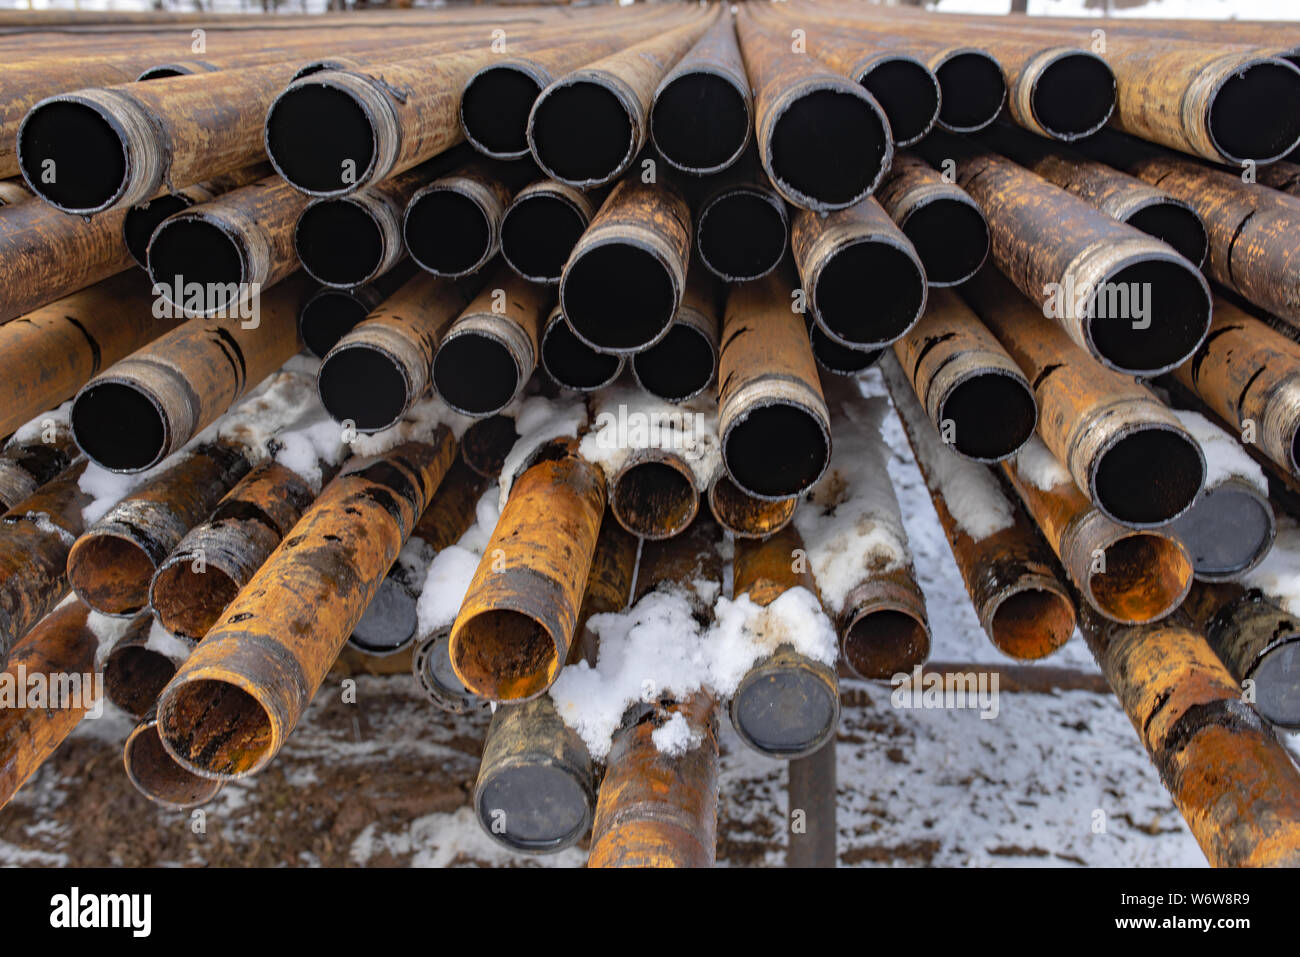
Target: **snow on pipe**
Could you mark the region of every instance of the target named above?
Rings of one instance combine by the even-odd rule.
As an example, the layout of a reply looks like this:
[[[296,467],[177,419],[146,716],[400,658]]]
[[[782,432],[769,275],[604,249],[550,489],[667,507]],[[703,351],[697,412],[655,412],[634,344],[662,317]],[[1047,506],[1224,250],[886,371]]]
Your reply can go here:
[[[598,194],[594,196],[556,180],[544,179],[533,182],[516,193],[500,222],[500,248],[503,260],[523,278],[536,283],[554,285],[560,282],[563,268],[579,239],[587,228],[604,198]]]
[[[158,699],[158,724],[165,749],[184,767],[200,776],[222,779],[248,776],[262,769],[280,749],[392,566],[416,521],[451,465],[456,443],[449,428],[439,424],[427,442],[406,441],[381,454],[350,463],[325,489],[230,605],[223,620],[210,630]]]
[[[10,687],[26,688],[26,676],[45,675],[48,681],[58,675],[77,676],[81,682],[90,682],[97,669],[96,658],[102,647],[136,629],[149,627],[147,615],[138,617],[123,628],[106,629],[90,621],[90,609],[78,601],[69,600],[62,603],[42,620],[14,650],[2,679]],[[7,756],[0,768],[0,808],[4,807],[21,786],[67,737],[91,707],[93,689],[82,687],[83,693],[73,695],[64,707],[25,707],[0,709],[0,751]]]
[[[1035,435],[1013,459],[1002,462],[1002,468],[1028,511],[1054,550],[1076,587],[1099,614],[1115,622],[1134,624],[1157,620],[1175,610],[1186,596],[1192,582],[1193,568],[1190,555],[1170,526],[1136,530],[1117,524],[1091,503],[1046,445]]]
[[[560,440],[545,447],[517,477],[451,630],[449,651],[456,677],[471,691],[491,700],[510,701],[536,697],[550,687],[567,659],[575,631],[580,603],[606,502],[605,480],[600,468],[578,457],[575,440]]]
[[[517,397],[536,369],[542,324],[551,304],[552,292],[548,288],[529,283],[502,264],[487,279],[482,289],[443,333],[433,359],[431,377],[436,392],[453,410],[478,419],[499,413]]]
[[[1210,325],[1211,301],[1208,283],[1196,267],[1166,244],[1129,225],[1118,222],[1083,200],[999,155],[970,143],[947,137],[929,137],[921,149],[930,163],[956,162],[957,183],[982,207],[992,233],[992,259],[1015,283],[1017,287],[1080,346],[1109,367],[1125,374],[1149,376],[1168,371],[1185,361],[1203,341]]]
[[[359,432],[370,433],[395,425],[428,390],[437,349],[451,324],[469,302],[468,290],[457,284],[420,271],[367,313],[366,317],[338,338],[325,355],[318,372],[317,385],[323,407],[337,422],[350,422]]]
[[[855,349],[881,348],[901,338],[920,320],[927,303],[927,284],[925,270],[912,243],[873,197],[848,208],[823,216],[805,210],[796,213],[791,233],[791,247],[807,301],[807,309],[828,338],[842,346]]]
[[[221,615],[310,504],[315,494],[306,479],[284,466],[270,460],[252,469],[221,499],[206,520],[189,530],[163,561],[150,581],[149,604],[162,628],[181,639],[197,643],[217,623]]]
[[[1184,514],[1200,494],[1207,475],[1206,457],[1199,443],[1150,389],[1094,360],[992,268],[988,268],[962,289],[965,297],[1032,383],[1039,411],[1038,431],[1053,455],[1067,466],[1075,483],[1107,518],[1135,529],[1162,526]]]
[[[724,10],[694,45],[661,80],[654,93],[649,119],[649,137],[669,166],[697,176],[719,174],[738,160],[750,140],[754,122],[752,95],[730,12]]]
[[[511,849],[534,853],[551,853],[572,845],[588,833],[596,806],[596,774],[593,761],[581,737],[563,722],[550,695],[543,695],[526,702],[502,704],[496,709],[486,736],[472,803],[483,829],[494,840]],[[623,611],[630,596],[638,551],[637,540],[607,514],[601,526],[579,616],[578,637],[571,648],[568,663],[595,663],[597,637],[585,627],[591,615]]]
[[[959,296],[949,290],[935,290],[924,318],[892,348],[930,422],[942,433],[944,442],[956,453],[978,462],[997,462],[1014,454],[1032,436],[1039,415],[1034,392],[1020,367]]]
[[[797,759],[813,753],[834,739],[840,712],[838,681],[833,667],[803,654],[787,641],[750,668],[729,700],[729,717],[742,741],[762,754],[785,759]],[[817,587],[803,560],[804,544],[795,528],[788,526],[765,539],[741,538],[735,543],[733,594],[737,597],[745,595],[759,607],[766,607],[793,588],[803,588],[817,596]]]
[[[717,704],[712,694],[702,689],[680,700],[667,697],[630,707],[612,741],[598,795],[587,867],[708,867],[714,864],[716,848],[718,778]],[[706,516],[701,516],[686,532],[671,539],[644,543],[638,568],[634,600],[638,602],[651,592],[672,589],[684,593],[696,619],[705,622],[712,621],[712,607],[699,593],[722,585],[723,562],[719,552],[720,528]],[[684,749],[661,749],[656,739],[670,725],[684,731],[691,745]]]
[[[649,347],[665,336],[684,298],[692,233],[689,207],[679,191],[665,182],[645,183],[636,176],[625,178],[615,186],[576,245],[564,267],[559,289],[559,300],[565,320],[579,339],[598,351],[629,355]]]
[[[741,490],[723,470],[710,483],[707,494],[708,504],[713,517],[725,530],[738,537],[753,538],[764,538],[784,528],[792,519],[799,499],[794,497],[769,501],[751,495]]]
[[[42,424],[42,434],[38,436],[15,436],[0,452],[0,512],[7,511],[74,463],[81,455],[66,424],[50,418],[50,432],[45,432]]]
[[[940,172],[912,153],[898,154],[876,196],[880,204],[912,243],[923,266],[927,283],[931,287],[960,285],[976,274],[987,258],[990,247],[990,232],[982,210],[968,194],[954,183],[947,182]]]
[[[513,194],[518,190],[520,173],[488,160],[478,159],[425,185],[409,198],[402,220],[402,233],[406,249],[421,268],[436,275],[452,278],[467,276],[483,267],[500,249],[502,223]]]
[[[695,210],[695,247],[700,260],[710,272],[727,282],[748,281],[761,278],[777,268],[785,254],[789,235],[788,213],[784,199],[773,187],[760,166],[756,150],[752,145],[730,170],[710,181],[693,203]]]
[[[1073,634],[1076,616],[1069,589],[1057,559],[1026,514],[985,465],[959,457],[933,427],[899,365],[891,359],[882,364],[883,376],[981,625],[995,647],[1007,655],[1022,660],[1040,659],[1058,650]]]
[[[0,620],[0,666],[7,661],[13,648],[66,594],[68,586],[67,566],[71,542],[83,531],[82,509],[91,498],[78,487],[87,464],[84,459],[69,467],[8,510],[0,520]]]
[[[684,298],[666,335],[655,344],[633,356],[631,362],[634,378],[645,392],[669,402],[683,402],[699,395],[714,382],[717,367],[721,301],[721,291],[708,273],[697,267],[689,273]]]
[[[1212,866],[1300,866],[1300,772],[1284,747],[1252,707],[1243,701],[1238,683],[1211,650],[1204,637],[1176,618],[1147,625],[1123,626],[1081,614],[1080,630],[1190,829]]]
[[[894,149],[887,117],[875,99],[857,82],[837,74],[809,56],[793,51],[786,31],[768,26],[746,6],[737,15],[738,34],[755,97],[756,139],[763,167],[775,188],[792,204],[821,213],[849,207],[870,195],[890,166]]]
[[[832,450],[830,421],[805,325],[794,309],[793,286],[788,271],[778,271],[761,280],[732,288],[726,304],[719,361],[719,430],[724,464],[731,480],[748,495],[767,500],[791,498],[815,483],[825,470]]]
[[[558,303],[552,310],[543,331],[540,349],[540,364],[550,378],[560,387],[581,392],[592,392],[611,384],[620,376],[626,360],[620,355],[598,352],[578,338],[565,320]]]
[[[681,58],[721,13],[721,9],[703,8],[680,16],[681,24],[629,46],[622,46],[596,61],[583,60],[540,92],[532,104],[526,128],[528,146],[539,167],[551,178],[584,189],[608,184],[628,170],[647,141],[649,116],[656,87],[671,65]]]
[[[224,786],[224,780],[201,777],[181,765],[165,750],[158,732],[156,711],[151,708],[130,733],[123,748],[123,763],[127,777],[138,792],[154,803],[170,810],[186,810],[200,806],[214,799]]]
[[[80,599],[95,611],[112,616],[132,616],[148,606],[150,586],[157,570],[189,530],[209,515],[220,500],[251,468],[249,451],[240,444],[224,441],[200,444],[172,458],[158,474],[137,490],[123,498],[76,539],[67,557],[67,577]]]

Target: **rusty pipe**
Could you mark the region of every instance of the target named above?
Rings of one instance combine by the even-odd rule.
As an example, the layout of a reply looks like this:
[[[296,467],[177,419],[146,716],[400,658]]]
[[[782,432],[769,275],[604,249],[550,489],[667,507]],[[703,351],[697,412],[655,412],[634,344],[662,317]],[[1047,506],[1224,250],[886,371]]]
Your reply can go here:
[[[625,360],[622,355],[599,352],[578,338],[565,320],[558,303],[551,311],[541,335],[540,352],[540,364],[550,378],[561,387],[582,392],[591,392],[613,383],[623,371]]]
[[[212,801],[224,786],[224,781],[200,777],[179,764],[163,747],[157,728],[156,712],[151,709],[132,730],[124,745],[123,764],[128,778],[136,790],[152,802],[170,810],[187,810]]]
[[[789,230],[786,204],[762,171],[755,149],[751,147],[727,174],[710,183],[696,204],[695,247],[701,262],[715,275],[727,282],[748,281],[761,278],[777,268],[786,253]]]
[[[467,276],[485,266],[500,249],[502,222],[518,184],[519,172],[508,170],[507,165],[479,159],[436,179],[416,192],[409,200],[403,217],[402,232],[407,250],[419,267],[436,275],[452,278]]]
[[[0,452],[0,513],[14,507],[78,460],[81,456],[66,425],[51,417],[35,424],[39,426],[39,435],[14,435]]]
[[[642,448],[631,452],[608,478],[610,510],[622,527],[640,538],[653,540],[673,537],[686,529],[694,519],[699,509],[700,493],[696,487],[693,469],[682,453],[676,449]]]
[[[502,414],[477,420],[467,428],[461,439],[461,453],[466,465],[478,474],[493,481],[500,475],[506,458],[518,438],[514,417]]]
[[[683,301],[666,335],[652,346],[634,355],[631,362],[634,379],[648,393],[669,402],[682,402],[701,394],[714,382],[717,365],[721,305],[719,288],[710,275],[697,267],[689,274]]]
[[[533,182],[516,193],[500,222],[500,251],[505,262],[523,278],[536,283],[554,285],[560,282],[564,266],[578,241],[589,225],[599,206],[586,192],[555,180],[544,179]]]
[[[382,454],[349,464],[326,488],[226,610],[224,620],[211,629],[159,698],[158,724],[164,747],[182,766],[201,776],[220,779],[246,776],[261,770],[278,752],[360,618],[451,463],[456,444],[448,428],[440,425],[427,442],[405,442]]]
[[[169,634],[154,621],[149,626],[134,629],[114,644],[103,661],[102,670],[104,695],[111,702],[138,720],[153,710],[159,694],[188,655],[193,644]]]
[[[719,473],[709,485],[707,498],[711,514],[724,529],[739,538],[765,538],[781,530],[792,520],[799,499],[795,497],[771,501],[749,495],[736,486],[724,472]]]

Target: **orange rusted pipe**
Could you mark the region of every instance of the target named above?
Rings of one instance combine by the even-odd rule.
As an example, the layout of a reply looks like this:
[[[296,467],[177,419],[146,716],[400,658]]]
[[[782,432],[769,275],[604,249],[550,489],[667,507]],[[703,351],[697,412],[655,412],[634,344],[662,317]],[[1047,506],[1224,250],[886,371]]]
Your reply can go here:
[[[51,418],[39,422],[40,436],[27,435],[11,438],[0,453],[0,513],[9,510],[82,457],[66,425]]]
[[[359,461],[345,468],[326,488],[226,610],[224,620],[211,629],[159,698],[158,724],[165,749],[186,768],[205,777],[245,777],[262,769],[279,751],[357,623],[453,459],[456,444],[448,428],[440,425],[428,442],[406,442],[381,455]]]
[[[118,641],[104,659],[102,667],[104,695],[109,701],[138,720],[153,710],[159,694],[188,655],[194,643],[168,634],[154,622],[148,627],[137,627]]]
[[[137,791],[154,803],[170,810],[186,810],[203,805],[215,798],[224,785],[222,780],[207,778],[195,774],[178,763],[163,747],[157,728],[156,711],[151,709],[130,733],[124,746],[123,763],[128,778]]]
[[[737,537],[756,538],[765,538],[785,527],[791,520],[799,500],[795,497],[772,501],[757,498],[746,493],[736,486],[724,471],[718,474],[710,484],[707,494],[708,502],[712,515],[723,528]]]
[[[924,268],[926,281],[931,287],[959,285],[973,276],[987,258],[990,246],[989,228],[981,209],[967,193],[913,153],[899,153],[876,195],[877,200],[911,242]]]

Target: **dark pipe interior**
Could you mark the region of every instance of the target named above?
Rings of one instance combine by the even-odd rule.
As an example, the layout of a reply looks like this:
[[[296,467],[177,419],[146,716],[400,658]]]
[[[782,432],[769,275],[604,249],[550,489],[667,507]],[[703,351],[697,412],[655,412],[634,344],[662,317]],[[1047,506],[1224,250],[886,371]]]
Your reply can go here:
[[[987,224],[980,210],[972,204],[944,199],[937,199],[918,208],[909,215],[902,229],[913,245],[924,267],[927,281],[934,285],[954,285],[971,278],[985,261],[990,247],[990,236]]]
[[[989,125],[1000,113],[1006,94],[1005,80],[999,64],[985,53],[967,52],[952,56],[936,69],[941,89],[940,121],[952,131],[971,132]]]
[[[1251,675],[1255,682],[1256,690],[1255,708],[1266,718],[1276,724],[1289,729],[1300,727],[1300,683],[1295,676],[1300,675],[1300,641],[1295,634],[1290,634],[1278,645],[1265,653]]]
[[[1120,369],[1137,374],[1150,373],[1177,365],[1192,354],[1204,337],[1209,327],[1211,304],[1197,271],[1188,264],[1170,260],[1151,260],[1124,267],[1095,292],[1093,312],[1088,335],[1099,353]],[[1142,304],[1149,314],[1144,321],[1137,318],[1136,295],[1140,295]],[[1135,329],[1133,324],[1145,325],[1149,320],[1149,327]]]
[[[1126,219],[1128,224],[1166,243],[1198,267],[1203,263],[1208,251],[1208,235],[1203,223],[1197,214],[1179,203],[1159,201],[1138,210]]]
[[[192,206],[192,201],[180,195],[170,194],[156,198],[138,206],[128,209],[124,217],[123,230],[124,239],[130,254],[137,263],[147,268],[147,254],[149,242],[156,228],[167,218]]]
[[[537,101],[532,120],[532,137],[538,162],[561,179],[570,182],[604,182],[614,176],[627,160],[635,145],[634,128],[622,103],[611,91],[593,82],[583,81],[559,87]]]
[[[1214,142],[1233,160],[1268,160],[1289,151],[1300,139],[1300,72],[1281,64],[1261,63],[1234,74],[1223,83],[1210,107],[1209,128]]]
[[[200,572],[195,570],[191,561],[178,561],[159,570],[152,587],[152,605],[160,623],[173,634],[195,640],[201,639],[218,620],[225,608],[238,594],[240,586],[224,572],[209,564]]]
[[[138,76],[137,81],[142,82],[153,80],[189,75],[189,72],[174,66],[157,66],[144,71]]]
[[[699,393],[708,385],[714,375],[716,359],[711,342],[695,328],[683,323],[674,323],[664,338],[648,349],[637,354],[632,360],[638,381],[651,394],[670,401],[680,401]]]
[[[551,324],[545,332],[541,347],[542,364],[547,372],[559,385],[578,390],[586,391],[606,384],[619,372],[621,361],[618,356],[597,352],[578,339],[562,319]]]
[[[373,218],[362,206],[347,200],[327,200],[310,205],[299,218],[295,233],[295,245],[300,260],[309,273],[320,281],[342,286],[355,286],[367,281],[377,273],[382,263],[384,253],[383,234]]]
[[[158,226],[148,247],[148,262],[150,278],[155,282],[172,288],[178,276],[185,286],[195,282],[203,287],[202,304],[205,312],[216,311],[232,303],[231,293],[244,279],[244,267],[239,248],[227,233],[209,221],[187,218],[172,218]],[[181,289],[188,296],[189,290]]]
[[[553,283],[559,281],[565,263],[587,225],[587,219],[569,203],[554,196],[538,194],[526,198],[510,207],[502,221],[500,242],[503,257],[521,275],[533,281]]]
[[[890,137],[887,121],[867,99],[830,89],[817,89],[792,102],[776,121],[771,140],[770,165],[779,180],[803,195],[825,204],[846,205],[866,194],[877,181],[889,147]]]
[[[312,354],[322,359],[343,336],[364,319],[369,310],[364,303],[345,291],[324,289],[313,295],[303,306],[299,318],[299,329],[302,340]]]
[[[96,533],[79,539],[68,559],[68,581],[84,601],[96,610],[110,615],[131,615],[147,606],[149,583],[155,571],[152,559],[136,541],[121,535]]]
[[[71,421],[74,437],[78,445],[93,461],[111,470],[138,470],[153,464],[164,451],[166,436],[165,424],[160,409],[143,393],[132,385],[111,381],[91,385],[75,399],[71,413]]]
[[[721,195],[701,212],[697,228],[697,245],[703,262],[718,276],[729,281],[744,281],[762,277],[777,266],[785,252],[788,233],[788,224],[781,201],[751,190],[736,189]]]
[[[962,455],[985,461],[999,461],[1009,456],[1022,446],[1033,433],[1036,422],[1036,403],[1032,391],[1020,379],[1001,373],[990,373],[971,376],[956,386],[945,400],[940,411],[941,420],[951,420],[954,425],[953,447]]]
[[[452,648],[457,673],[467,678],[469,687],[497,699],[531,696],[547,687],[557,656],[554,643],[543,627],[527,615],[508,609],[492,609],[475,614],[462,624],[457,643]]]
[[[661,538],[684,529],[691,521],[698,506],[698,496],[689,478],[676,469],[662,462],[648,461],[634,466],[623,473],[613,488],[611,506],[615,514],[629,531],[644,537]]]
[[[112,702],[134,716],[141,717],[155,704],[158,695],[176,672],[176,666],[167,656],[139,645],[132,645],[114,650],[105,663],[104,674],[105,694]]]
[[[896,245],[869,240],[854,243],[839,250],[823,268],[812,292],[814,309],[828,331],[849,343],[868,345],[888,343],[903,335],[919,318],[926,294],[926,278],[911,256]]]
[[[647,250],[625,243],[607,243],[587,250],[569,266],[562,285],[562,308],[569,322],[584,339],[600,347],[615,350],[642,347],[656,340],[673,319],[680,302],[672,278],[663,264]]]
[[[498,340],[474,333],[465,333],[450,337],[441,344],[434,358],[432,374],[435,389],[452,408],[474,415],[485,415],[498,411],[511,400],[519,386],[520,373],[509,350]]]
[[[355,166],[356,181],[360,182],[374,161],[375,135],[365,111],[351,96],[340,90],[316,82],[287,89],[272,105],[266,119],[266,143],[268,152],[285,179],[298,188],[323,193],[350,189],[353,184],[345,182],[345,162],[351,160]]]
[[[887,679],[898,673],[910,673],[915,666],[924,660],[929,648],[929,639],[924,625],[906,613],[889,608],[864,614],[853,621],[844,637],[843,648],[846,661],[857,674],[867,679]]]
[[[1172,520],[1188,508],[1200,490],[1205,475],[1205,467],[1195,440],[1180,432],[1164,428],[1141,428],[1126,435],[1103,453],[1095,471],[1094,488],[1098,506],[1122,523],[1136,525],[1154,525]]]
[[[751,123],[745,100],[732,84],[717,74],[698,71],[681,74],[656,96],[650,119],[652,135],[656,146],[669,162],[682,169],[700,172],[719,169],[738,154],[745,142]]]
[[[222,782],[194,775],[177,763],[163,747],[155,725],[142,730],[128,741],[126,747],[125,762],[135,780],[156,800],[179,806],[190,806],[204,802],[215,796]]]
[[[884,353],[884,349],[851,349],[832,340],[815,322],[810,329],[811,347],[815,358],[825,369],[833,373],[844,375],[851,375],[869,368],[877,362]]]
[[[480,206],[467,196],[450,189],[436,189],[422,195],[408,207],[404,224],[404,233],[408,251],[413,259],[425,269],[438,275],[459,276],[471,271],[481,265],[490,254],[491,227]]]
[[[811,486],[825,469],[829,454],[827,438],[820,423],[809,411],[797,406],[777,403],[756,407],[729,430],[724,439],[723,453],[729,474],[739,487],[751,494],[773,498],[792,496]],[[780,455],[772,454],[775,449],[780,449]]]
[[[318,389],[323,405],[335,421],[351,420],[360,432],[374,432],[394,424],[406,411],[411,399],[406,381],[400,370],[390,357],[379,351],[362,345],[337,350],[323,362],[318,373]]]
[[[31,188],[54,205],[69,210],[94,210],[109,202],[122,189],[126,175],[125,147],[118,134],[104,117],[90,107],[76,102],[54,101],[37,106],[29,112],[21,128],[17,151]],[[45,162],[52,159],[52,181],[47,182]]]
[[[503,65],[483,70],[473,77],[463,90],[460,107],[462,123],[469,139],[495,155],[522,155],[528,151],[527,128],[529,114],[541,89],[531,76],[513,67]]]
[[[1272,542],[1273,521],[1270,507],[1258,497],[1231,485],[1208,490],[1175,524],[1174,528],[1191,556],[1197,574],[1224,576],[1238,573],[1252,565]]]
[[[925,134],[934,121],[940,105],[940,92],[934,76],[921,63],[911,60],[898,59],[883,61],[861,78],[861,83],[876,100],[884,111],[896,142],[905,144],[915,141]]]
[[[1111,115],[1116,103],[1116,82],[1113,74],[1103,60],[1091,54],[1081,52],[1061,56],[1044,67],[1034,86],[1031,96],[1034,115],[1041,126],[1051,134],[1064,139],[1074,139],[1098,130]]]

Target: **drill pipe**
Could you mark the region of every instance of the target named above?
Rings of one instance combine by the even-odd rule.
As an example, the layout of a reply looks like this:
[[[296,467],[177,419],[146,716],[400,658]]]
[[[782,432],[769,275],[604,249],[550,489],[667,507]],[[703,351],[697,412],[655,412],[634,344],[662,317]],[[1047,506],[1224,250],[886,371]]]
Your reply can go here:
[[[67,592],[68,582],[66,571],[70,546],[83,529],[82,509],[91,498],[79,488],[79,481],[86,466],[85,460],[71,466],[6,512],[0,520],[0,667],[7,662],[12,649]]]
[[[168,635],[151,622],[150,627],[140,627],[130,632],[114,645],[104,660],[102,668],[104,694],[108,700],[138,720],[153,710],[158,696],[190,652],[193,643]]]
[[[211,629],[159,698],[158,724],[164,747],[183,767],[202,776],[222,779],[248,776],[262,769],[278,752],[354,628],[451,463],[456,441],[443,425],[426,442],[406,442],[385,453],[347,466],[326,488],[226,610],[224,620]]]
[[[180,639],[197,642],[218,622],[224,609],[230,604],[305,511],[314,497],[309,484],[293,471],[271,460],[252,469],[222,498],[206,521],[189,530],[158,568],[150,585],[149,604],[162,627]]]
[[[70,431],[62,424],[51,418],[42,422],[42,435],[32,438],[11,439],[0,454],[0,513],[7,511],[29,496],[79,459],[81,454],[72,439]]]
[[[0,180],[0,207],[12,205],[32,198],[32,194],[18,177],[9,179]]]
[[[166,469],[113,507],[73,543],[67,558],[67,577],[78,596],[87,606],[103,614],[122,617],[134,615],[148,605],[150,585],[158,567],[191,528],[208,516],[221,498],[251,468],[244,449],[221,442],[198,446],[176,457]]]
[[[409,199],[402,222],[402,231],[407,251],[421,268],[439,276],[458,278],[478,271],[499,251],[502,221],[518,184],[519,173],[487,160],[476,160],[424,186]]]
[[[462,457],[471,470],[492,481],[496,481],[500,475],[506,458],[518,438],[513,417],[499,414],[473,422],[465,432],[461,440]]]
[[[983,209],[992,233],[992,258],[1018,288],[1084,348],[1109,367],[1131,375],[1153,375],[1170,370],[1185,360],[1203,340],[1211,318],[1209,285],[1192,264],[1168,246],[1133,227],[1114,220],[1091,205],[1007,159],[950,138],[933,142],[925,143],[926,158],[934,163],[944,156],[956,162],[958,182]],[[1138,306],[1145,295],[1145,310]]]
[[[531,183],[515,195],[500,222],[500,251],[505,262],[522,277],[536,283],[550,285],[559,284],[565,263],[594,216],[598,207],[591,197],[579,189],[555,180],[544,179]]]
[[[1061,648],[1074,632],[1076,617],[1068,586],[1057,559],[1021,507],[1005,493],[992,472],[984,465],[962,460],[936,432],[897,362],[884,362],[882,373],[948,542],[982,627],[996,648],[1019,661],[1041,659]],[[957,498],[968,489],[983,490],[977,513]]]
[[[682,302],[686,284],[692,232],[689,207],[678,190],[665,182],[646,184],[637,177],[626,177],[613,189],[571,253],[563,269],[558,298],[566,320],[579,339],[599,351],[628,355],[649,347],[665,335]]]
[[[700,494],[692,467],[681,450],[669,448],[639,448],[630,452],[615,471],[607,477],[610,510],[622,528],[642,539],[655,540],[670,538],[681,533],[690,525],[699,510]]]
[[[741,680],[729,703],[729,715],[733,726],[746,745],[763,754],[784,759],[796,759],[815,752],[833,738],[838,725],[840,705],[836,669],[799,652],[787,642],[753,665]],[[790,590],[801,587],[817,597],[817,587],[805,563],[796,563],[796,556],[803,551],[803,542],[794,527],[788,526],[762,541],[746,537],[735,542],[733,597],[747,596],[757,605],[764,608]]]
[[[943,441],[956,453],[979,462],[998,462],[1015,453],[1033,433],[1039,415],[1034,392],[1020,367],[960,297],[949,290],[935,290],[924,318],[892,348],[931,422],[943,435]]]
[[[158,731],[156,711],[151,708],[129,735],[124,746],[123,763],[128,778],[137,791],[154,803],[170,810],[186,810],[200,806],[212,800],[224,786],[224,781],[198,776],[179,764],[164,748]]]
[[[550,305],[551,290],[528,282],[501,263],[489,277],[481,292],[469,303],[442,336],[433,359],[431,378],[436,392],[454,410],[476,418],[494,415],[511,402],[528,382],[536,368],[541,327]]]
[[[737,487],[749,495],[768,501],[793,497],[815,483],[825,471],[831,452],[830,419],[805,325],[794,309],[788,271],[780,271],[756,282],[733,287],[728,298],[722,328],[718,378],[719,432],[725,469]],[[781,450],[774,460],[772,449]]]
[[[819,325],[809,317],[806,317],[811,349],[815,360],[820,369],[838,376],[854,376],[876,364],[888,350],[888,346],[877,349],[848,348],[831,339]]]
[[[749,281],[763,277],[777,268],[786,253],[789,225],[786,204],[760,167],[756,151],[751,147],[728,173],[710,182],[696,205],[695,244],[700,260],[713,273],[726,282]]]
[[[1084,619],[1080,630],[1183,817],[1212,866],[1300,866],[1300,773],[1284,748],[1251,707],[1243,702],[1236,682],[1202,637],[1177,619],[1131,628]]]
[[[496,709],[486,735],[472,805],[485,832],[497,842],[513,850],[537,853],[555,852],[575,843],[589,830],[596,802],[596,772],[584,741],[563,722],[551,697],[544,695],[526,702],[503,704]],[[579,616],[578,634],[585,637],[570,649],[569,665],[585,660],[594,665],[594,636],[585,627],[591,615],[623,611],[631,591],[638,549],[636,540],[607,515],[601,526]]]
[[[720,290],[710,275],[697,267],[689,275],[683,301],[666,335],[651,347],[634,355],[631,364],[635,380],[648,393],[669,402],[681,402],[699,395],[714,382],[717,367],[720,314],[721,310]]]
[[[736,24],[748,75],[754,89],[756,139],[763,169],[777,190],[794,205],[819,212],[849,207],[870,195],[890,166],[894,150],[889,124],[882,108],[863,86],[820,65],[812,58],[792,50],[789,41],[761,24],[749,7],[741,7]]]
[[[805,210],[796,213],[791,233],[791,249],[813,319],[832,341],[849,348],[881,348],[904,336],[919,320],[927,304],[927,278],[921,260],[912,243],[873,197],[824,217]]]
[[[551,311],[541,335],[540,364],[550,378],[560,387],[583,392],[592,392],[614,382],[622,372],[625,362],[623,355],[598,352],[577,337],[565,320],[558,303]]]
[[[1040,439],[1035,435],[1015,457],[1002,463],[1002,468],[1026,508],[1086,601],[1105,618],[1128,625],[1158,620],[1177,608],[1186,596],[1192,582],[1193,568],[1189,554],[1169,527],[1137,531],[1115,523],[1090,502]]]
[[[98,464],[113,471],[135,472],[154,466],[186,445],[192,438],[226,412],[244,393],[277,370],[298,351],[297,315],[310,283],[305,277],[297,277],[261,298],[256,322],[237,318],[188,321],[92,378],[75,396],[71,416],[74,434],[80,447]]]
[[[577,456],[575,442],[557,442],[515,480],[451,631],[449,651],[456,676],[471,691],[488,699],[509,701],[537,697],[550,687],[566,660],[572,644],[583,586],[588,574],[605,505],[605,481],[600,469]]]
[[[722,471],[714,478],[709,487],[707,497],[711,513],[722,527],[736,537],[765,538],[781,530],[790,522],[799,501],[798,497],[775,500],[767,500],[754,497],[743,491]]]
[[[909,153],[899,154],[876,195],[877,200],[911,242],[923,265],[927,283],[931,286],[952,286],[962,284],[976,274],[987,258],[990,247],[989,227],[978,204],[960,187],[945,180],[940,173],[919,157]]]
[[[1106,517],[1135,529],[1167,524],[1190,508],[1203,486],[1207,470],[1204,454],[1195,439],[1147,387],[1105,367],[1076,346],[1061,328],[1048,320],[995,271],[988,268],[962,290],[977,313],[1030,380],[1039,409],[1038,432],[1055,457],[1066,464],[1077,485]]]
[[[353,289],[322,287],[313,292],[304,303],[298,317],[299,335],[303,343],[312,354],[322,360],[344,335],[354,328],[420,271],[410,261],[403,261],[398,266],[375,281]]]
[[[456,284],[420,271],[370,312],[367,317],[339,338],[326,354],[318,372],[318,388],[323,406],[337,422],[350,421],[359,432],[374,432],[396,424],[428,390],[435,354],[448,328],[469,302],[465,290]]]

